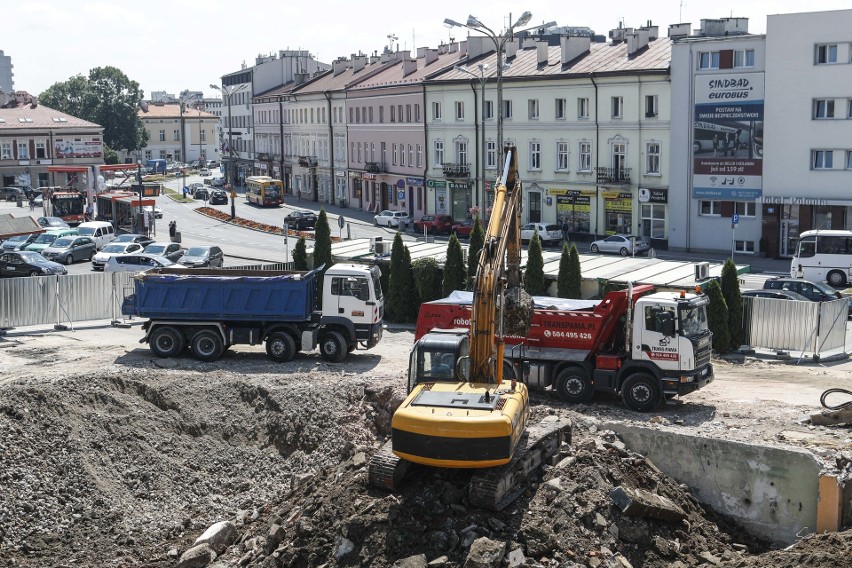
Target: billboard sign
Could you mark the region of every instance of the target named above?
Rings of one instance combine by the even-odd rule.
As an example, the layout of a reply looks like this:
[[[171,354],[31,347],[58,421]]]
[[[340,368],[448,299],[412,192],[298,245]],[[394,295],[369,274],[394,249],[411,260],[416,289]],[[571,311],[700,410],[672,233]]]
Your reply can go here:
[[[714,75],[700,75],[695,78],[695,102],[693,126],[693,197],[724,200],[749,200],[761,198],[762,192],[762,175],[764,96],[764,73],[731,73]]]
[[[71,140],[56,139],[54,144],[55,154],[55,158],[59,159],[74,158],[99,158],[103,157],[103,146],[101,141],[93,141]]]

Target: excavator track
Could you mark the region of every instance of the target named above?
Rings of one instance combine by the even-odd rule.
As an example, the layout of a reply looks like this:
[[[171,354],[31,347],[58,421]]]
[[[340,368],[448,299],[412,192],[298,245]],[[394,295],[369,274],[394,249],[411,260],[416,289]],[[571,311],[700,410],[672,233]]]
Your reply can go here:
[[[386,490],[394,491],[398,488],[408,469],[409,462],[403,460],[392,453],[392,443],[389,441],[377,452],[372,457],[369,463],[368,474],[368,483],[370,486]]]
[[[527,487],[526,482],[530,474],[549,459],[558,453],[563,440],[570,441],[570,420],[545,420],[534,426],[528,427],[511,461],[502,466],[480,470],[473,474],[468,491],[469,502],[473,506],[498,511],[502,510],[520,496]]]

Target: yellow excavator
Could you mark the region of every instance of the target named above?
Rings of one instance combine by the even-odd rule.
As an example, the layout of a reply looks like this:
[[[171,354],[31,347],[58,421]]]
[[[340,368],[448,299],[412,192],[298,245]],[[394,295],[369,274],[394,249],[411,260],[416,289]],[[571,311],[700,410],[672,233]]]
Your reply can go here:
[[[419,339],[411,350],[408,377],[408,396],[393,414],[391,441],[370,460],[368,482],[373,486],[393,490],[399,487],[410,463],[445,468],[475,469],[467,492],[470,505],[495,510],[503,509],[524,491],[527,476],[558,451],[568,427],[567,421],[551,420],[529,427],[530,405],[528,390],[518,378],[524,373],[503,360],[504,335],[528,335],[533,306],[532,299],[522,290],[520,268],[521,255],[520,220],[522,190],[515,147],[509,144],[504,150],[505,162],[502,178],[497,180],[492,210],[473,283],[472,318],[469,329],[434,330]]]

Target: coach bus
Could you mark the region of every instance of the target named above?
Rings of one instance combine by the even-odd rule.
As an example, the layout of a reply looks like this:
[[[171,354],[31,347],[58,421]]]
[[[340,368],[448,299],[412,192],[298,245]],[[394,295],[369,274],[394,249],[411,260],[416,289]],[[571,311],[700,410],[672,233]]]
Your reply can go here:
[[[67,223],[72,226],[80,224],[84,221],[84,214],[86,203],[86,197],[81,193],[72,189],[59,189],[49,194],[49,211],[50,216],[60,217]]]
[[[283,204],[283,182],[268,176],[251,176],[245,179],[246,189],[246,198],[249,203],[254,203],[260,206],[278,206]]]
[[[825,281],[830,285],[837,288],[849,285],[852,280],[852,230],[810,230],[800,234],[791,265],[790,274],[794,277],[818,282]]]

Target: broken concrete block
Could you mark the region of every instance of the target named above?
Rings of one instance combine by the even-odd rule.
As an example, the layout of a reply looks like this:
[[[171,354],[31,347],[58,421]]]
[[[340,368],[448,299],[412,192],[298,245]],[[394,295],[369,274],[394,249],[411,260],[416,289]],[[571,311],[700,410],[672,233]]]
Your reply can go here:
[[[425,568],[428,566],[426,557],[424,554],[420,554],[401,559],[396,561],[392,566],[392,568]]]
[[[686,518],[685,512],[677,505],[668,498],[639,489],[632,489],[622,486],[617,486],[610,492],[610,496],[623,513],[630,516],[653,518],[674,523],[679,522]]]
[[[475,540],[472,544],[463,568],[498,568],[502,566],[502,562],[505,555],[506,543],[492,540],[486,537],[482,537]]]
[[[215,559],[217,555],[206,542],[192,547],[183,554],[177,563],[176,568],[202,568],[206,566]]]
[[[221,521],[212,525],[199,537],[195,540],[194,545],[199,545],[205,543],[209,544],[210,548],[215,551],[217,555],[221,555],[236,539],[238,535],[236,528],[230,521]]]

